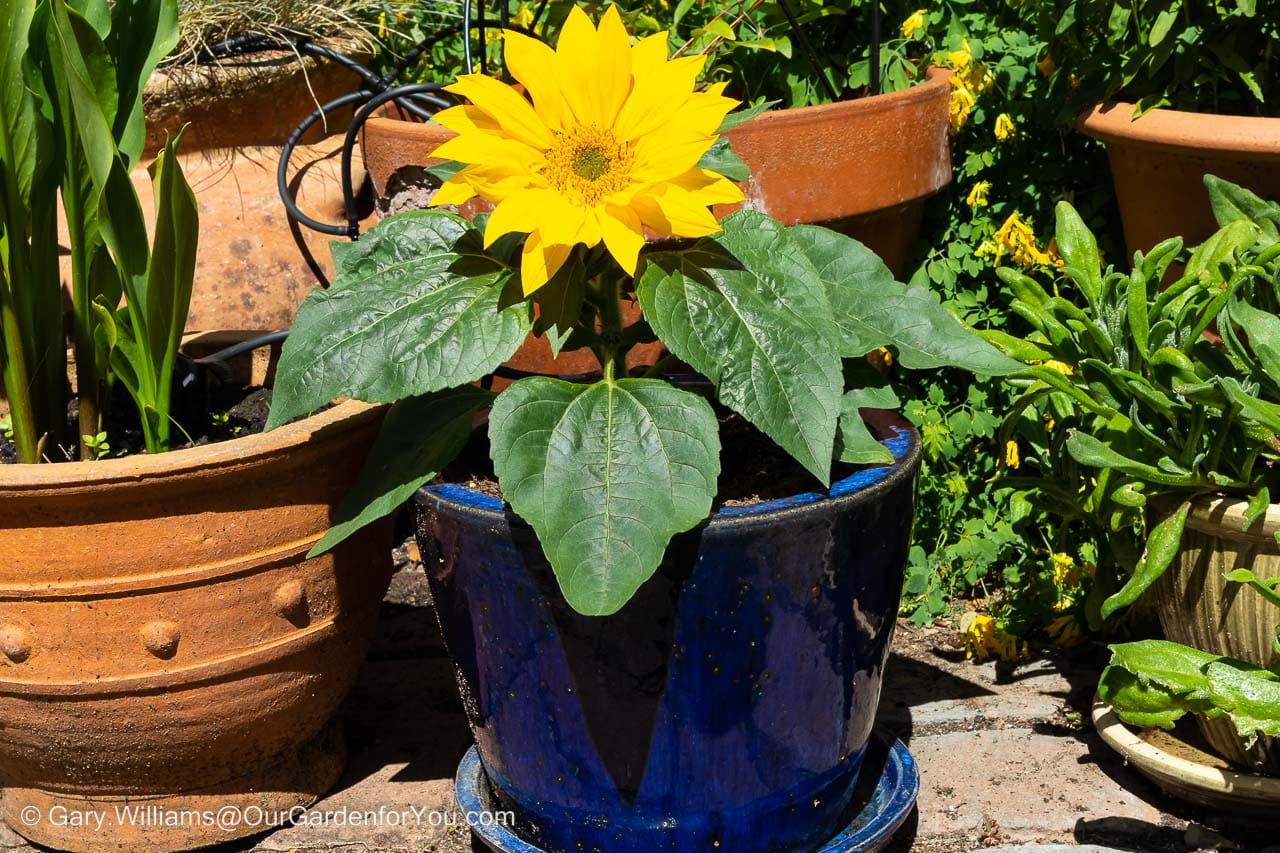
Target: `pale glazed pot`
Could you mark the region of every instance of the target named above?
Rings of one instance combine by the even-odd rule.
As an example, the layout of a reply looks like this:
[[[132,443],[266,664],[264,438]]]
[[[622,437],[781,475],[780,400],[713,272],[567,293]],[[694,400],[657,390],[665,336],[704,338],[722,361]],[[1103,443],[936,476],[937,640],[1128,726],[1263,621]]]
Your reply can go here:
[[[1280,547],[1273,536],[1280,527],[1280,506],[1274,505],[1247,530],[1243,530],[1246,501],[1223,498],[1199,498],[1192,506],[1178,557],[1156,585],[1160,621],[1167,639],[1214,654],[1227,656],[1268,668],[1276,662],[1272,646],[1280,610],[1246,585],[1226,581],[1223,575],[1237,568],[1247,568],[1263,579],[1280,577]],[[1280,739],[1262,737],[1248,750],[1229,719],[1210,720],[1196,716],[1202,733],[1209,745],[1234,764],[1252,771],[1280,776]]]
[[[902,273],[909,245],[919,233],[924,201],[950,183],[952,176],[949,143],[950,71],[930,67],[923,82],[903,91],[825,105],[768,112],[727,132],[731,147],[749,166],[752,178],[742,185],[749,207],[764,211],[785,224],[824,223],[856,238],[877,252],[896,273]],[[377,195],[386,196],[393,175],[403,168],[436,164],[428,155],[453,134],[438,125],[404,121],[392,106],[369,119],[363,130],[362,148],[366,169]],[[724,205],[715,211],[722,216],[736,208]]]
[[[1264,198],[1280,198],[1280,118],[1228,116],[1156,108],[1134,121],[1134,103],[1115,102],[1096,106],[1082,115],[1076,125],[1083,133],[1105,142],[1129,251],[1146,251],[1169,236],[1182,236],[1189,246],[1208,238],[1217,228],[1203,180],[1208,173],[1248,188]]]
[[[372,526],[321,558],[304,557],[329,525],[333,509],[352,484],[382,419],[382,408],[348,401],[316,416],[267,433],[170,453],[86,463],[0,466],[0,716],[0,782],[4,787],[4,819],[15,830],[38,844],[72,851],[158,851],[192,849],[266,830],[252,809],[225,823],[197,816],[226,806],[262,808],[269,815],[312,803],[335,783],[345,762],[341,732],[330,721],[357,676],[391,571],[389,525]],[[60,826],[57,814],[102,814],[105,826]],[[131,818],[116,806],[156,807],[151,818]],[[188,825],[164,825],[158,814],[191,814]]]

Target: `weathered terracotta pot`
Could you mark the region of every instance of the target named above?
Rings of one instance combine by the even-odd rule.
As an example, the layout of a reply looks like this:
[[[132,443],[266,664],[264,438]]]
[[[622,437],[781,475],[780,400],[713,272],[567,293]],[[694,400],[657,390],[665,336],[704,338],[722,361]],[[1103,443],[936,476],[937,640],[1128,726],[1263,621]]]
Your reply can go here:
[[[785,224],[824,223],[855,237],[876,251],[897,274],[902,272],[910,244],[918,234],[925,200],[951,181],[948,112],[950,71],[931,67],[923,83],[900,92],[826,105],[768,112],[727,132],[732,148],[748,165],[753,176],[743,186],[748,206],[765,211]],[[366,171],[379,197],[395,190],[393,178],[401,169],[432,165],[431,152],[453,134],[437,125],[405,121],[392,107],[367,120],[362,141]],[[716,212],[723,216],[735,208],[726,206]]]
[[[381,420],[382,408],[348,401],[314,417],[265,434],[164,454],[76,464],[0,466],[0,738],[0,782],[4,788],[3,818],[15,830],[38,844],[72,851],[161,851],[191,849],[261,832],[290,809],[311,804],[335,783],[344,765],[344,745],[333,714],[355,680],[391,570],[389,525],[373,526],[322,557],[307,560],[305,554],[327,528],[333,508],[352,484]]]
[[[1280,529],[1280,505],[1273,505],[1249,530],[1243,530],[1246,501],[1222,498],[1201,498],[1192,506],[1179,555],[1156,587],[1161,624],[1168,639],[1218,655],[1224,655],[1269,668],[1276,662],[1272,646],[1280,611],[1247,586],[1226,581],[1223,575],[1237,568],[1247,568],[1263,579],[1280,577],[1280,548],[1273,534]],[[1211,747],[1229,761],[1248,770],[1275,776],[1280,775],[1280,738],[1261,737],[1247,750],[1229,719],[1210,720],[1196,717],[1202,733]]]
[[[1207,173],[1241,185],[1266,198],[1280,198],[1280,118],[1244,117],[1155,109],[1134,121],[1132,103],[1116,102],[1097,106],[1080,116],[1076,126],[1087,135],[1105,141],[1129,251],[1146,250],[1170,236],[1182,236],[1188,244],[1196,244],[1211,235],[1217,228],[1202,179]]]
[[[360,81],[350,70],[310,57],[300,60],[290,51],[273,51],[205,65],[160,69],[152,76],[144,93],[147,127],[147,152],[132,176],[150,226],[152,219],[152,190],[146,168],[169,135],[186,127],[179,153],[183,169],[196,194],[201,222],[196,281],[186,328],[190,330],[235,329],[270,330],[288,328],[300,303],[318,282],[298,248],[278,192],[276,172],[283,144],[294,128],[320,104],[356,90]],[[346,219],[339,176],[339,152],[350,113],[331,115],[328,129],[336,135],[313,132],[295,152],[291,173],[301,209],[318,220],[340,224]],[[327,237],[301,228],[306,244],[326,276],[333,274]],[[353,47],[345,42],[334,46],[349,53]],[[69,275],[69,259],[63,269],[64,281]],[[359,187],[364,177],[357,174],[354,186]]]

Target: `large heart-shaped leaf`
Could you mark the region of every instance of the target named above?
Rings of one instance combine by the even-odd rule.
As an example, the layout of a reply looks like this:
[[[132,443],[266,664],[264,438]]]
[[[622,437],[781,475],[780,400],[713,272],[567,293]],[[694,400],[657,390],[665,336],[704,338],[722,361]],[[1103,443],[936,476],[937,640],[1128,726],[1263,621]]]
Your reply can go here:
[[[852,238],[818,226],[796,226],[788,229],[794,242],[804,252],[822,278],[835,322],[842,333],[841,354],[848,357],[861,356],[880,346],[895,346],[901,366],[919,370],[951,365],[987,375],[1004,375],[1022,368],[950,315],[927,288],[900,284],[874,252]]]
[[[339,505],[332,526],[309,553],[310,557],[326,552],[366,525],[393,512],[460,453],[471,433],[475,414],[495,398],[491,392],[469,385],[402,400],[389,411],[355,484]]]
[[[505,499],[535,530],[568,604],[585,615],[609,615],[619,610],[658,567],[671,537],[698,524],[708,516],[720,468],[718,424],[711,406],[699,396],[658,380],[627,379],[584,385],[543,377],[521,378],[499,395],[490,418],[490,439],[495,470]]]
[[[348,396],[372,402],[387,402],[461,385],[481,378],[512,356],[530,331],[529,306],[520,303],[499,311],[502,278],[509,274],[503,265],[472,255],[460,255],[440,243],[410,252],[392,240],[383,252],[363,257],[344,256],[341,262],[355,280],[343,280],[330,289],[313,291],[302,305],[282,353],[268,427],[274,427],[319,408],[335,398]]]
[[[825,484],[829,475],[843,383],[836,331],[824,288],[812,265],[781,226],[759,213],[740,211],[723,220],[724,232],[684,252],[650,255],[636,287],[644,314],[661,341],[676,355],[715,384],[719,400],[748,419]]]

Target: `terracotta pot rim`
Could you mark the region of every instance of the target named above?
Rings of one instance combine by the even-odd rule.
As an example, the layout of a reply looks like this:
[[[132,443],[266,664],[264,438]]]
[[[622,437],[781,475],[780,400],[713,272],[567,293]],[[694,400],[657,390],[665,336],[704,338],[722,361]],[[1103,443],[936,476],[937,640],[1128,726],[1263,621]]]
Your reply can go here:
[[[1098,104],[1082,113],[1076,121],[1077,130],[1106,143],[1119,143],[1171,149],[1192,153],[1230,155],[1237,159],[1280,163],[1280,118],[1223,115],[1156,108],[1137,119],[1131,118],[1135,105],[1121,100]]]
[[[816,120],[826,121],[864,113],[871,113],[900,108],[937,97],[941,90],[949,90],[952,70],[930,64],[922,80],[900,91],[856,98],[826,104],[770,110],[726,132],[732,134],[744,128],[755,127],[771,130],[778,126],[796,123],[809,123]],[[372,127],[383,133],[394,135],[398,132],[411,133],[405,126],[436,129],[442,133],[449,133],[445,128],[433,122],[425,122],[412,118],[396,117],[398,109],[393,101],[376,110],[367,120],[361,133]]]
[[[728,136],[747,128],[773,131],[792,124],[806,124],[816,121],[826,121],[843,119],[849,116],[898,109],[938,97],[941,92],[951,90],[949,80],[954,75],[952,71],[943,67],[931,65],[922,80],[900,91],[856,98],[825,104],[770,110],[726,132]]]
[[[0,495],[73,487],[89,487],[174,478],[212,469],[238,467],[278,455],[312,440],[320,433],[346,421],[364,421],[379,417],[382,405],[346,400],[321,413],[273,430],[213,444],[177,450],[155,455],[140,454],[124,458],[60,464],[16,464],[0,466]]]
[[[1187,523],[1190,528],[1230,541],[1276,545],[1274,534],[1280,530],[1280,503],[1272,503],[1264,514],[1247,529],[1243,529],[1247,500],[1237,495],[1201,495],[1193,500]]]

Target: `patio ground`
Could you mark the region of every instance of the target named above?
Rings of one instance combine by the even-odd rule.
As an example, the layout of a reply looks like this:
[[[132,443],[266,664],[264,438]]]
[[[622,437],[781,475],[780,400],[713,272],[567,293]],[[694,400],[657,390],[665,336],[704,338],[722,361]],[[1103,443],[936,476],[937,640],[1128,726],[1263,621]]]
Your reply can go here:
[[[1131,769],[1099,740],[1087,720],[1099,663],[1081,657],[1041,660],[1016,669],[967,663],[952,645],[953,633],[943,629],[920,629],[902,622],[896,636],[881,703],[880,723],[908,744],[923,775],[918,807],[890,848],[894,853],[984,850],[1056,851],[1063,850],[1181,851],[1203,849],[1280,852],[1274,834],[1171,800]],[[348,771],[336,790],[315,807],[329,812],[419,808],[431,816],[393,827],[288,827],[222,851],[413,851],[417,853],[471,853],[471,841],[453,806],[452,775],[471,738],[455,688],[454,674],[426,602],[423,572],[412,564],[394,577],[372,652],[345,712],[352,755]],[[0,850],[31,851],[18,836],[0,823]]]

